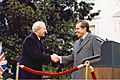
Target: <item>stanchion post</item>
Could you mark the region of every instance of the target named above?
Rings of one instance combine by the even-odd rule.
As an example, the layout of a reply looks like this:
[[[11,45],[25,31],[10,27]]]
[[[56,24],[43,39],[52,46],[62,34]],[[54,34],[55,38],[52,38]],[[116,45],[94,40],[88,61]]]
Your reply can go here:
[[[17,63],[16,69],[17,67],[16,72],[16,80],[20,79],[19,78],[19,63]]]
[[[89,65],[89,61],[86,61],[85,63],[86,69],[85,76],[85,80],[89,79],[88,78],[88,70],[90,63]]]

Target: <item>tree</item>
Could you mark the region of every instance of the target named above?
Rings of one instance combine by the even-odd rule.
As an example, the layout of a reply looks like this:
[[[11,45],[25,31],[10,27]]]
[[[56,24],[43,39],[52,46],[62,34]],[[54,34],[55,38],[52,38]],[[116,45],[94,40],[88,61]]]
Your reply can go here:
[[[35,0],[34,3],[37,7],[41,17],[41,19],[47,23],[48,31],[48,35],[47,39],[45,43],[46,43],[46,48],[49,52],[53,53],[53,52],[58,54],[65,53],[63,54],[68,55],[71,51],[71,46],[74,40],[75,40],[74,37],[75,36],[74,33],[74,22],[75,24],[78,18],[80,19],[93,20],[91,19],[98,15],[100,11],[94,12],[95,13],[91,13],[89,12],[93,9],[94,3],[90,2],[92,3],[87,3],[84,1],[82,1],[79,3],[75,0],[45,0],[38,1],[40,0]]]

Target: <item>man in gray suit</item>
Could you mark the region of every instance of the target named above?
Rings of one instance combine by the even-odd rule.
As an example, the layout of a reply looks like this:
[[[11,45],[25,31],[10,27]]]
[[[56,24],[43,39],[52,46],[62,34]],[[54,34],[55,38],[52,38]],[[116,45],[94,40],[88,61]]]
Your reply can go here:
[[[81,64],[82,60],[89,57],[94,56],[99,54],[99,56],[101,52],[101,48],[100,44],[101,45],[99,41],[99,37],[98,37],[94,35],[90,34],[89,27],[89,25],[86,21],[82,20],[80,21],[79,21],[76,23],[75,32],[78,38],[79,38],[74,44],[73,49],[73,53],[70,55],[66,56],[62,56],[60,57],[59,55],[60,61],[60,63],[68,63],[72,61],[73,62],[73,66],[77,66]],[[78,79],[82,78],[82,75],[81,70],[77,70],[79,71],[73,72],[72,78],[74,79]]]

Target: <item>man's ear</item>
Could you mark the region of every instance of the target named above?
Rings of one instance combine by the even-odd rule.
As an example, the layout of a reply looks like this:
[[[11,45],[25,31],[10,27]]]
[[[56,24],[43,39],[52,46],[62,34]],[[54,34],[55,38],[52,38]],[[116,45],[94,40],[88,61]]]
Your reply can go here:
[[[82,28],[86,31],[87,31],[87,28],[86,27]]]

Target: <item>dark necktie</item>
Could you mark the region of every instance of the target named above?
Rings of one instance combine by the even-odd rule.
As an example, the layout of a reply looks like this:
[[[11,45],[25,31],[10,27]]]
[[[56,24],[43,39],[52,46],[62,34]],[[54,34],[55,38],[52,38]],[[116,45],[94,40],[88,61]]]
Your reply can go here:
[[[83,38],[80,38],[80,46],[83,40]]]

